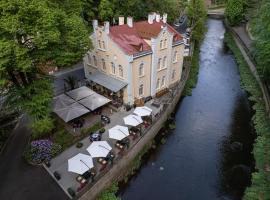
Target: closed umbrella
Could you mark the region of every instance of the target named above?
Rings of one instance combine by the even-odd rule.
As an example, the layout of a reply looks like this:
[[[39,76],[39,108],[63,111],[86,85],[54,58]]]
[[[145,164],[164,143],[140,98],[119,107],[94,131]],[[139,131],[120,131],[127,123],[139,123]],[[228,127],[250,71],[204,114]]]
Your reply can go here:
[[[143,121],[141,117],[136,115],[131,114],[123,118],[124,119],[124,123],[127,125],[133,126],[137,126],[141,124],[142,122],[143,124]]]
[[[146,106],[141,106],[143,107],[136,107],[134,111],[135,114],[142,117],[143,116],[150,116],[152,112],[152,108],[151,110],[150,108]]]
[[[73,172],[81,175],[87,171],[94,167],[92,158],[91,156],[80,153],[75,156],[69,159],[68,162],[68,170],[69,172]]]
[[[109,129],[109,138],[119,140],[121,140],[127,137],[128,135],[129,137],[129,132],[128,127],[117,125],[113,127],[114,128]]]
[[[93,158],[98,157],[106,157],[108,154],[112,149],[112,147],[107,143],[109,142],[103,141],[94,141],[87,149],[87,150],[89,153]]]

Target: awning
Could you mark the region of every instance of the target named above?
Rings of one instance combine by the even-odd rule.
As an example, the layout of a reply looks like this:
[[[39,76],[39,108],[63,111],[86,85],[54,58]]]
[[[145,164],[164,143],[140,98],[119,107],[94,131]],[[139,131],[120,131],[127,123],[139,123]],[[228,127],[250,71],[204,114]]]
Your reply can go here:
[[[84,98],[89,96],[95,93],[94,91],[89,88],[85,86],[82,86],[82,87],[72,90],[66,93],[69,96],[73,99],[77,101]]]
[[[103,96],[96,93],[94,93],[94,94],[85,98],[80,100],[79,103],[80,103],[84,106],[93,111],[94,110],[110,102],[111,100]]]
[[[53,111],[61,109],[67,107],[72,104],[76,102],[71,98],[68,96],[64,94],[62,94],[53,98]]]
[[[128,84],[124,82],[109,76],[103,73],[97,71],[97,72],[94,73],[90,75],[89,80],[94,82],[114,92],[117,92],[123,88]]]
[[[90,112],[89,110],[80,104],[76,102],[70,105],[70,106],[59,109],[54,111],[58,116],[66,122],[68,122],[87,113]]]

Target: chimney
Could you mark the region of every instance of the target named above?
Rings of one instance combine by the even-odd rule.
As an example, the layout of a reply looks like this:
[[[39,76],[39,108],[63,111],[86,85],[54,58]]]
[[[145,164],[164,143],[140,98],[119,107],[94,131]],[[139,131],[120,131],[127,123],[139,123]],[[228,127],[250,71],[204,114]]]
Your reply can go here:
[[[160,22],[160,14],[158,12],[156,15],[156,22]]]
[[[153,17],[152,13],[149,13],[148,16],[148,22],[149,24],[153,24]]]
[[[106,34],[109,34],[110,23],[107,21],[105,21],[104,24],[104,30]]]
[[[127,16],[127,25],[132,28],[133,26],[133,18],[129,16],[128,18]]]
[[[93,20],[92,23],[94,31],[98,26],[98,20]]]
[[[162,21],[163,19],[163,23],[167,23],[167,13],[164,13],[163,16],[163,17]]]
[[[123,21],[125,21],[124,16],[119,16],[119,25],[124,25],[125,22]]]

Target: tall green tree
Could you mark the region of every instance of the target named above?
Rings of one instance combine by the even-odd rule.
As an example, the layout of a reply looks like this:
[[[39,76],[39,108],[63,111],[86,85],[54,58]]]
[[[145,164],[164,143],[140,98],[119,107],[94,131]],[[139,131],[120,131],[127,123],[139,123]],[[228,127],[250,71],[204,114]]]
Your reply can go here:
[[[256,61],[259,73],[261,74],[268,83],[270,83],[270,19],[270,1],[268,0],[263,0],[259,9],[257,15],[252,22],[252,32],[255,38],[254,42],[253,43],[253,49],[254,57]]]
[[[238,24],[244,19],[244,15],[246,6],[246,0],[228,0],[226,5],[225,14],[227,21],[228,19],[229,24],[233,26]]]

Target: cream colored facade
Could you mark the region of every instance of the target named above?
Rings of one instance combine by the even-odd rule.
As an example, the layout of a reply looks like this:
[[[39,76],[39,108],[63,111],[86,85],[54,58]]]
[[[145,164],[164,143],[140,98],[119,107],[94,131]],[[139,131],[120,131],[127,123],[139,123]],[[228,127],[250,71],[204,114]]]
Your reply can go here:
[[[86,78],[90,77],[90,75],[98,71],[116,79],[128,83],[121,91],[123,98],[123,102],[127,104],[134,104],[135,100],[151,96],[154,97],[157,92],[170,87],[178,83],[181,77],[183,62],[184,44],[182,41],[175,43],[173,41],[173,35],[166,26],[163,27],[157,37],[150,40],[143,39],[151,47],[151,51],[138,53],[140,55],[129,55],[114,41],[109,37],[110,27],[109,22],[105,22],[103,26],[98,26],[98,22],[94,19],[93,24],[94,31],[90,37],[93,44],[93,49],[86,54],[84,58],[84,65]],[[119,22],[123,24],[123,17]],[[152,15],[151,18],[156,17]]]

